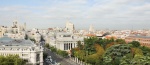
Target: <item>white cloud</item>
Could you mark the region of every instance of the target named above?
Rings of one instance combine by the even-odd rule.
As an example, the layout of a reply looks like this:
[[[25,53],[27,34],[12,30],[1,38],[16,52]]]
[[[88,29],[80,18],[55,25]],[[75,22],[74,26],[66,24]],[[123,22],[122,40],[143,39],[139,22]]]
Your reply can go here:
[[[16,17],[17,16],[21,18],[19,19],[23,18],[26,19],[30,19],[30,21],[36,22],[45,21],[55,20],[55,21],[69,18],[73,19],[77,19],[74,21],[80,22],[84,21],[80,19],[85,19],[83,20],[88,22],[85,24],[91,24],[94,18],[95,24],[97,24],[104,23],[100,21],[103,21],[108,22],[112,24],[113,23],[117,21],[119,22],[123,22],[120,24],[125,24],[136,21],[136,22],[149,21],[150,21],[149,16],[150,18],[150,4],[146,2],[148,1],[146,0],[90,0],[93,2],[91,2],[88,0],[68,0],[64,1],[56,0],[52,1],[50,0],[47,2],[43,2],[47,5],[32,6],[30,5],[31,6],[26,5],[20,6],[13,5],[15,6],[0,6],[1,9],[0,10],[1,13],[0,14],[3,15],[0,19],[2,21],[7,21],[3,19],[11,16],[11,19]],[[58,23],[58,25],[62,25],[60,24]],[[52,23],[51,21],[50,23]]]

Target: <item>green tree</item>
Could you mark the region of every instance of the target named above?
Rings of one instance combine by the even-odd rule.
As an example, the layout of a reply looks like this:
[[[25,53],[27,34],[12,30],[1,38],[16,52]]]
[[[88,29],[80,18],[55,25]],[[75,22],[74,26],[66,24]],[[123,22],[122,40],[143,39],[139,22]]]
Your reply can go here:
[[[91,55],[89,54],[94,54],[96,51],[95,47],[94,46],[94,45],[98,39],[97,37],[88,37],[90,38],[85,38],[84,41],[84,49],[87,53],[85,54]]]
[[[116,44],[118,45],[114,45],[108,48],[103,56],[104,62],[103,60],[104,64],[108,64],[117,65],[121,62],[119,60],[124,56],[129,53],[131,53],[130,46],[127,44]],[[111,59],[113,60],[110,60]],[[108,60],[109,60],[109,61],[108,62]]]
[[[0,56],[0,65],[25,65],[27,63],[17,55],[9,55],[7,56]]]
[[[149,48],[145,46],[141,46],[140,48],[142,51],[144,56],[150,56],[150,48]]]
[[[29,40],[33,41],[35,44],[36,40],[34,38]]]
[[[128,55],[127,55],[122,58],[121,61],[120,65],[150,65],[150,57],[148,56],[143,56],[139,55],[134,57],[133,59],[132,54]]]
[[[133,41],[128,44],[132,44],[133,47],[140,47],[140,43],[137,41]]]
[[[69,54],[65,51],[61,50],[57,50],[57,52],[55,52],[63,57],[67,57],[68,55]]]
[[[116,44],[125,44],[126,43],[125,40],[121,39],[117,39],[114,41],[118,43]]]
[[[50,45],[49,44],[45,44],[45,47],[49,49],[50,49]]]
[[[102,60],[102,55],[103,55],[105,51],[104,51],[103,47],[102,47],[98,44],[96,44],[94,45],[96,49],[96,53],[91,55],[88,55],[87,59],[86,59],[88,63],[95,65],[97,62],[97,65],[99,61],[96,60]]]
[[[56,52],[57,50],[55,47],[51,46],[50,49],[52,52]]]
[[[82,46],[81,41],[77,41],[77,46],[81,51],[83,48],[83,44]]]

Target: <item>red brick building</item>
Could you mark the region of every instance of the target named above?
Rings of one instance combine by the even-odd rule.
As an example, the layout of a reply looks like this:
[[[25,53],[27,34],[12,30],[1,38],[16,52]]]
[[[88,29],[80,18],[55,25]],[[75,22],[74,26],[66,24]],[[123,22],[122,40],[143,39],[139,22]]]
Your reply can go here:
[[[129,36],[125,38],[125,41],[128,43],[133,41],[137,41],[140,42],[141,46],[145,46],[150,47],[150,37],[146,36]]]

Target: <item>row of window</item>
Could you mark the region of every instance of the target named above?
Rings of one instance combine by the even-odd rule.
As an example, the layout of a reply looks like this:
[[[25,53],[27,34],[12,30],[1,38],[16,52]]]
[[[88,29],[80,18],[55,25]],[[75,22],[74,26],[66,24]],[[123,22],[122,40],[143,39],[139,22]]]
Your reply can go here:
[[[142,41],[146,41],[150,42],[150,39],[140,39],[130,38],[126,38],[126,40],[135,40]]]
[[[9,55],[18,55],[20,54],[13,53],[15,54],[11,53],[12,54],[4,53],[0,53],[0,55],[6,56]],[[28,54],[22,54],[23,57],[28,57]]]
[[[76,47],[76,44],[74,43],[66,43],[68,44],[64,44],[64,50],[69,50]]]
[[[145,46],[147,45],[150,45],[149,43],[140,43]]]
[[[20,48],[16,49],[11,48],[7,49],[9,48],[0,48],[0,50],[14,50],[12,51],[18,50],[19,52]],[[21,49],[22,51],[26,51],[30,50],[31,52],[31,49]],[[32,50],[34,50],[33,48]]]

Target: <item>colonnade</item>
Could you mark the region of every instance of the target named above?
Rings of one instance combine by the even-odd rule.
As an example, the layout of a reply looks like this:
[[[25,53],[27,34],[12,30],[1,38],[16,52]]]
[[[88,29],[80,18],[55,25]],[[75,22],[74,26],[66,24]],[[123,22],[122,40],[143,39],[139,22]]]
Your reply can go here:
[[[76,47],[76,43],[65,43],[64,46],[64,50],[71,50],[71,49]]]

